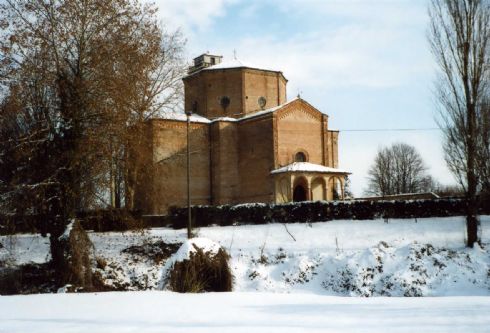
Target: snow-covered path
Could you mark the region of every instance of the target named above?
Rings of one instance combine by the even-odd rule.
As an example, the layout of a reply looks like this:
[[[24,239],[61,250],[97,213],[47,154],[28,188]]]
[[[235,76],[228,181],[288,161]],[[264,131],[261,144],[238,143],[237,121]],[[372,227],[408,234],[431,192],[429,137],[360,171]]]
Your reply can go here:
[[[466,332],[490,332],[490,297],[392,298],[381,297],[363,298],[325,296],[312,294],[235,293],[179,294],[168,292],[149,291],[143,292],[84,294],[53,294],[0,297],[0,332],[11,333],[19,332],[54,333],[89,332],[93,333],[128,332],[255,332],[361,332],[365,333],[374,332]]]

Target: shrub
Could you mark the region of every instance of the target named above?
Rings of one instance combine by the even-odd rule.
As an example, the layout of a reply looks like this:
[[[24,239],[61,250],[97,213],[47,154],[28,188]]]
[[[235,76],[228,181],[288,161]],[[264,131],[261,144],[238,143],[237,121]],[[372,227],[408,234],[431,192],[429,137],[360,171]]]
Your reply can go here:
[[[220,248],[217,253],[206,252],[202,249],[195,246],[195,251],[192,251],[189,258],[182,261],[175,262],[169,274],[168,287],[173,291],[186,293],[211,292],[223,292],[232,290],[232,283],[233,277],[228,264],[229,256],[224,249]]]
[[[36,264],[31,263],[22,265],[14,267],[0,267],[0,295],[33,294],[55,292],[59,286],[57,283],[54,270],[50,263]]]

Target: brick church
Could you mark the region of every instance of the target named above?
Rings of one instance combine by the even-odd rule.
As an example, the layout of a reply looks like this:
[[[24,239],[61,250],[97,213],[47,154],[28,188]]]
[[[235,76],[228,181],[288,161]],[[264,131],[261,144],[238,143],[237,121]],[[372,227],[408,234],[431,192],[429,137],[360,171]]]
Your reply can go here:
[[[214,205],[258,202],[275,203],[310,200],[334,200],[343,198],[345,178],[349,173],[338,168],[338,131],[328,129],[329,117],[299,97],[287,101],[286,96],[287,81],[282,72],[254,67],[235,59],[227,62],[220,56],[204,54],[194,59],[194,66],[190,67],[187,76],[183,78],[185,90],[185,110],[193,112],[190,118],[190,174],[191,200],[193,205]],[[136,207],[148,214],[165,214],[171,206],[186,206],[187,199],[187,115],[183,114],[170,114],[147,122],[148,143],[145,156],[148,169],[136,188]]]

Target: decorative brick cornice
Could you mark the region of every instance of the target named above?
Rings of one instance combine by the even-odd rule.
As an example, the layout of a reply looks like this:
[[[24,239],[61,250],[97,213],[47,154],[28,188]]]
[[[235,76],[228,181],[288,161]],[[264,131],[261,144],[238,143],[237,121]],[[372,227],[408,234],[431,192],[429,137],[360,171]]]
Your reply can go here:
[[[187,126],[187,122],[183,121],[172,120],[166,119],[157,119],[157,120],[153,125],[154,128],[178,129],[185,129]],[[205,123],[201,123],[191,122],[189,127],[193,130],[204,130],[208,128],[209,124]]]
[[[321,121],[323,114],[318,110],[312,106],[308,103],[301,99],[297,99],[299,100],[292,102],[277,111],[277,116],[279,120],[284,118],[288,116],[297,111],[301,112],[310,118],[316,120]]]

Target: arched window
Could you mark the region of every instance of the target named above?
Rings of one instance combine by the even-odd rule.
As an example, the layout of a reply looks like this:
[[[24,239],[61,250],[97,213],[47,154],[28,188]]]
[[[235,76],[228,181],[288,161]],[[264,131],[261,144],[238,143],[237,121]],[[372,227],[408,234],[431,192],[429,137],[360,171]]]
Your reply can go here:
[[[306,162],[307,160],[305,153],[301,152],[297,152],[299,153],[296,153],[295,158],[295,162]]]

